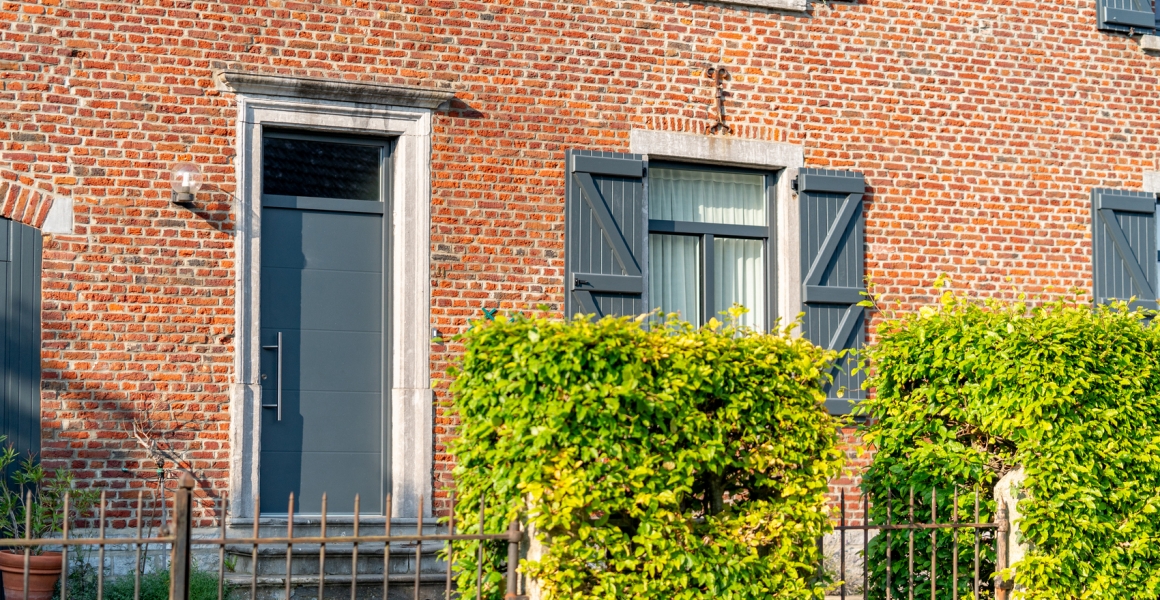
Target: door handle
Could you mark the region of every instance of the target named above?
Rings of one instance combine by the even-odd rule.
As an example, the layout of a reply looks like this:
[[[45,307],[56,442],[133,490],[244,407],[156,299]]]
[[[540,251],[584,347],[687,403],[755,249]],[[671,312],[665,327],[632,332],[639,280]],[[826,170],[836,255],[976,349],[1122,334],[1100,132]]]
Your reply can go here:
[[[283,353],[282,332],[277,332],[277,345],[272,345],[262,346],[262,350],[276,350],[277,354],[276,363],[277,361],[276,390],[276,404],[262,404],[262,408],[277,408],[277,421],[282,421],[282,357]]]

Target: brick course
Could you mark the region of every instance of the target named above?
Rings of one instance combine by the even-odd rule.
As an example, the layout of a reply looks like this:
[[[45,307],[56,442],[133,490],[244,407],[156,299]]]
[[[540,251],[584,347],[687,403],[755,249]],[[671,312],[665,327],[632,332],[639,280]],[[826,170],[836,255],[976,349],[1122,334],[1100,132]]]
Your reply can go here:
[[[228,465],[228,385],[233,378],[234,294],[233,208],[236,108],[232,96],[215,90],[211,75],[221,69],[444,88],[458,91],[455,103],[435,115],[432,164],[432,326],[452,334],[484,308],[563,307],[563,150],[570,148],[628,151],[628,131],[643,128],[703,133],[712,122],[713,88],[703,70],[712,63],[729,69],[727,113],[738,137],[802,144],[807,166],[859,170],[867,177],[867,272],[886,303],[908,311],[932,301],[929,285],[938,273],[949,273],[956,288],[989,295],[1033,294],[1053,297],[1090,286],[1089,192],[1092,187],[1136,188],[1160,142],[1156,91],[1160,61],[1143,53],[1133,39],[1095,31],[1095,1],[867,0],[813,5],[809,14],[663,0],[385,2],[348,0],[234,2],[42,0],[0,3],[0,169],[4,215],[39,226],[54,193],[75,199],[76,232],[46,239],[44,265],[44,457],[126,497],[149,485],[153,467],[132,435],[132,421],[147,419],[172,435],[214,497],[225,489]],[[193,212],[170,204],[166,172],[179,160],[201,164],[208,182]],[[437,418],[436,478],[446,484],[451,471],[443,446],[455,425],[442,411]],[[432,373],[439,379],[459,350],[452,344],[433,347]]]

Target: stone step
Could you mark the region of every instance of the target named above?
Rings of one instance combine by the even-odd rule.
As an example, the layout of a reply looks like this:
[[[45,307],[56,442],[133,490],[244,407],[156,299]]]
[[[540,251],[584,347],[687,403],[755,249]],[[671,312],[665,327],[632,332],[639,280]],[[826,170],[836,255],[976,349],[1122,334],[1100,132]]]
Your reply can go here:
[[[359,544],[357,562],[354,560],[355,544],[337,542],[326,544],[325,571],[327,575],[351,575],[353,565],[358,575],[369,574],[382,575],[384,567],[384,548],[382,544]],[[285,546],[260,546],[255,564],[253,546],[231,545],[226,548],[227,555],[231,557],[235,572],[249,574],[256,572],[259,576],[285,576],[288,550]],[[295,544],[290,549],[290,568],[292,576],[319,574],[321,544]],[[389,572],[393,574],[415,573],[416,568],[416,545],[412,543],[392,543],[390,547]],[[438,555],[444,544],[437,542],[424,542],[419,552],[419,572],[424,573],[445,572],[446,563]]]
[[[287,537],[287,525],[285,520],[265,519],[259,522],[258,533],[259,537]],[[296,519],[293,528],[293,537],[306,537],[321,536],[321,525],[316,519],[300,520]],[[328,520],[326,531],[327,537],[350,537],[354,535],[354,523],[350,519],[337,521]],[[385,522],[380,518],[374,521],[364,521],[359,523],[358,531],[361,536],[382,536],[385,532]],[[396,536],[416,535],[418,528],[414,518],[409,520],[392,520],[391,533]],[[232,538],[242,537],[251,538],[254,532],[252,522],[233,522],[227,529],[228,536]],[[423,534],[446,533],[446,526],[432,519],[425,519],[423,525]]]
[[[258,576],[255,597],[250,599],[253,582],[252,575],[237,573],[226,574],[225,582],[234,588],[231,598],[237,600],[318,600],[319,577],[315,575],[294,576],[291,581],[289,599],[287,598],[285,577],[276,576]],[[383,600],[383,578],[381,574],[359,574],[356,579],[356,600]],[[445,600],[446,581],[445,574],[425,573],[420,575],[419,600]],[[416,598],[413,574],[390,574],[387,600],[412,600]],[[325,581],[324,600],[349,600],[351,596],[351,575],[328,575]]]

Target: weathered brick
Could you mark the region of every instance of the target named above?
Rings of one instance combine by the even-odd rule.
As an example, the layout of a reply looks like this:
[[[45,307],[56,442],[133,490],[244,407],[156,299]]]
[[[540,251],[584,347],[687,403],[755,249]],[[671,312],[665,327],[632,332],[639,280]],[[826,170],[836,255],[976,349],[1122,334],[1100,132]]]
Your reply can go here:
[[[810,15],[668,0],[396,3],[329,1],[242,6],[235,2],[209,0],[192,9],[116,1],[93,5],[0,3],[0,194],[4,215],[40,224],[54,195],[70,195],[75,203],[76,235],[46,238],[44,272],[44,457],[99,485],[123,485],[124,474],[104,461],[136,464],[133,485],[153,485],[143,452],[130,435],[131,421],[146,412],[186,428],[178,445],[199,463],[209,494],[224,492],[228,439],[210,424],[227,421],[233,330],[235,101],[212,88],[212,72],[222,68],[404,85],[451,86],[459,97],[434,119],[432,190],[432,325],[449,334],[460,330],[483,308],[528,309],[545,303],[558,313],[563,301],[563,152],[569,148],[627,151],[631,128],[705,133],[714,109],[713,89],[703,71],[711,62],[729,68],[727,113],[738,137],[802,144],[808,166],[860,170],[867,176],[867,272],[885,303],[908,311],[933,301],[928,287],[938,273],[948,273],[959,290],[1009,297],[1021,292],[1053,298],[1090,286],[1089,189],[1096,186],[1134,188],[1160,145],[1160,106],[1153,100],[1160,64],[1127,37],[1096,32],[1094,3],[913,0],[812,4]],[[200,163],[208,178],[205,209],[193,214],[170,204],[166,174],[175,161]],[[444,445],[455,429],[454,418],[437,415],[437,481],[451,479]],[[461,348],[452,343],[433,346],[432,373],[439,382]],[[58,426],[84,420],[83,429]]]

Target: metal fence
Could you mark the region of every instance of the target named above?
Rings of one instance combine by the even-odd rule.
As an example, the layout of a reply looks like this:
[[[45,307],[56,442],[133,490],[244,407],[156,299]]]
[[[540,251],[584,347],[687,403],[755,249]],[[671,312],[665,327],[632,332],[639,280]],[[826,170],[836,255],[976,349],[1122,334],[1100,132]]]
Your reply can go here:
[[[381,521],[382,534],[361,529],[357,497],[353,515],[353,531],[328,535],[328,519],[325,495],[320,515],[309,517],[316,530],[307,535],[295,535],[294,499],[290,498],[289,513],[277,519],[285,522],[285,535],[261,535],[261,514],[256,500],[251,535],[233,535],[227,530],[224,501],[217,502],[218,525],[214,534],[193,535],[193,477],[184,472],[174,493],[172,517],[157,536],[146,532],[143,495],[139,493],[135,509],[114,514],[122,534],[126,525],[135,523],[135,535],[107,535],[108,503],[102,493],[96,516],[95,537],[75,537],[75,528],[66,517],[61,538],[30,539],[31,519],[25,524],[26,538],[0,541],[6,547],[24,549],[23,598],[8,591],[4,600],[41,600],[29,595],[33,550],[61,550],[63,569],[56,598],[63,600],[105,600],[106,552],[112,548],[134,561],[132,599],[142,599],[143,554],[160,547],[166,557],[170,600],[207,600],[204,585],[198,599],[190,598],[195,553],[203,565],[214,559],[218,600],[249,596],[250,600],[289,600],[304,595],[326,600],[349,596],[350,600],[429,600],[458,598],[454,554],[446,554],[441,574],[423,570],[425,548],[430,559],[434,548],[451,547],[451,541],[477,542],[477,570],[472,576],[477,591],[485,586],[485,543],[508,547],[503,586],[507,600],[525,599],[518,570],[523,533],[517,521],[500,533],[459,534],[453,515],[444,528],[425,532],[421,499],[414,532],[392,532],[391,519]],[[860,524],[850,518],[845,493],[840,493],[840,509],[832,538],[838,550],[827,552],[838,564],[823,576],[836,583],[829,593],[836,600],[926,600],[958,600],[962,598],[1005,600],[1011,585],[992,576],[1007,567],[1009,519],[1002,508],[993,519],[981,520],[979,493],[975,492],[969,518],[961,518],[959,491],[941,497],[955,508],[940,518],[938,491],[919,500],[911,489],[907,497],[887,495],[882,506],[874,510],[879,522],[869,521],[873,499],[860,497]],[[95,552],[95,590],[77,594],[70,577],[70,552]],[[276,587],[260,592],[260,579],[269,574],[260,568],[259,549],[265,549],[266,565],[277,564],[284,548],[284,570],[278,569]],[[249,557],[251,573],[233,573],[227,585],[227,555]],[[392,573],[391,559],[408,552],[413,554],[414,572]],[[328,567],[350,552],[349,574],[328,574]],[[382,556],[381,584],[376,573],[359,573],[380,551]],[[317,574],[300,560],[304,555],[311,561],[317,553]],[[962,548],[959,532],[969,532],[967,546]],[[64,515],[69,515],[70,496],[64,495]],[[915,549],[917,540],[930,541],[927,549]],[[481,505],[479,532],[484,531],[485,513]],[[295,548],[309,547],[296,563]],[[949,559],[940,559],[939,550],[946,552],[949,531]],[[328,546],[336,549],[336,556],[328,564]],[[390,496],[385,501],[386,514],[391,514]]]
[[[259,549],[263,547],[285,548],[284,595],[290,600],[306,585],[317,582],[317,599],[344,597],[346,592],[336,591],[335,585],[345,586],[347,577],[328,576],[327,546],[341,545],[351,552],[349,599],[375,598],[389,599],[410,596],[415,600],[433,600],[431,573],[422,573],[424,544],[448,545],[453,541],[477,541],[480,567],[474,575],[477,591],[486,578],[481,564],[486,541],[507,543],[506,599],[519,600],[520,579],[517,570],[522,532],[518,522],[512,522],[506,532],[491,534],[458,534],[453,516],[442,531],[424,531],[421,498],[416,533],[392,533],[390,519],[385,519],[383,534],[368,534],[360,528],[359,501],[356,496],[353,517],[353,535],[328,536],[326,498],[322,499],[322,514],[312,518],[321,528],[318,535],[295,536],[294,499],[290,499],[284,535],[259,536],[261,516],[256,501],[252,536],[232,537],[227,532],[224,502],[218,501],[219,524],[216,537],[194,537],[192,523],[194,478],[183,472],[174,495],[172,518],[159,535],[144,534],[143,494],[138,495],[135,513],[136,530],[133,536],[108,536],[106,530],[108,501],[102,492],[96,516],[96,537],[75,537],[75,527],[65,519],[61,537],[40,539],[29,538],[1,540],[0,545],[24,549],[23,598],[6,593],[5,600],[30,600],[29,581],[35,570],[30,561],[34,550],[60,550],[63,568],[55,598],[66,600],[78,598],[77,590],[70,589],[70,553],[83,549],[96,551],[95,592],[79,595],[85,600],[104,600],[106,589],[106,552],[111,548],[128,549],[135,561],[133,572],[133,599],[142,598],[143,552],[158,546],[168,555],[170,600],[190,600],[193,557],[216,554],[217,598],[223,600],[230,596],[244,596],[245,585],[227,585],[227,552],[237,555],[239,548],[249,548],[252,562],[249,583],[250,599],[259,599]],[[373,591],[359,585],[360,549],[381,550],[383,558],[382,582]],[[414,579],[404,583],[390,573],[392,556],[400,556],[392,547],[414,545]],[[318,573],[296,573],[294,568],[294,549],[303,545],[316,546],[318,553]],[[441,590],[438,596],[447,600],[458,597],[453,570],[454,558],[451,554],[438,584]],[[70,514],[70,494],[64,496],[64,514]],[[484,530],[484,510],[481,506],[480,531]],[[390,514],[391,498],[386,498],[386,514]],[[406,594],[406,584],[413,585],[413,594]],[[24,531],[29,532],[33,523],[29,520]]]
[[[924,600],[918,591],[929,587],[929,598],[933,600],[966,598],[1006,600],[1013,585],[997,576],[1008,566],[1008,534],[1010,526],[1006,509],[1000,506],[992,520],[980,520],[980,493],[973,492],[973,509],[970,520],[963,519],[959,512],[960,494],[956,488],[950,498],[953,507],[949,521],[944,514],[940,523],[938,490],[932,490],[928,505],[919,509],[929,509],[929,520],[916,511],[915,491],[911,488],[907,494],[897,498],[888,493],[883,508],[885,522],[871,523],[871,498],[867,495],[861,496],[861,524],[850,524],[846,494],[840,493],[840,508],[835,533],[838,546],[838,567],[833,579],[838,582],[829,595],[844,600],[880,598],[887,600]],[[851,574],[849,557],[851,536],[856,544],[860,541],[860,573]],[[939,541],[939,535],[949,531],[951,555],[949,568],[939,563],[939,550],[948,544]],[[929,536],[929,551],[922,557],[914,544],[919,536]],[[961,548],[959,531],[973,531],[968,549]],[[960,553],[963,549],[971,553],[966,574],[961,571]],[[894,514],[895,503],[904,503],[907,509],[903,515]],[[967,582],[968,593],[960,595],[961,583]],[[984,564],[984,555],[993,560],[992,564]],[[873,544],[881,544],[879,548],[872,550]],[[916,558],[924,563],[916,567]],[[850,587],[860,588],[851,593]]]

